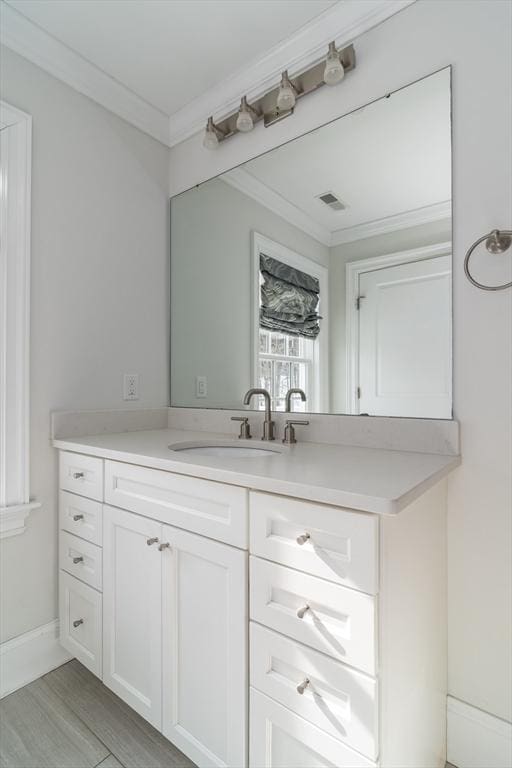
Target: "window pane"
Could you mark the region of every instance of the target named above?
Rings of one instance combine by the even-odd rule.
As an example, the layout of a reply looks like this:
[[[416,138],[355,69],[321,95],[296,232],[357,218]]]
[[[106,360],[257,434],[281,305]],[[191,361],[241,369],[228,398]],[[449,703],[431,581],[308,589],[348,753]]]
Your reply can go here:
[[[275,373],[274,377],[275,389],[274,393],[276,400],[280,398],[284,398],[290,386],[290,364],[286,362],[275,361]]]
[[[286,355],[286,336],[282,334],[271,332],[271,353],[275,355]]]
[[[279,398],[274,401],[272,408],[276,411],[280,411],[284,412],[285,410],[285,399],[283,398]]]
[[[270,392],[272,391],[272,363],[268,360],[259,360],[258,383],[258,387],[266,389]],[[262,397],[258,397],[258,409],[264,408],[264,402]]]
[[[268,332],[260,330],[259,339],[259,352],[265,354],[269,352],[269,336]]]
[[[288,336],[288,355],[292,357],[300,357],[300,337],[296,336]]]

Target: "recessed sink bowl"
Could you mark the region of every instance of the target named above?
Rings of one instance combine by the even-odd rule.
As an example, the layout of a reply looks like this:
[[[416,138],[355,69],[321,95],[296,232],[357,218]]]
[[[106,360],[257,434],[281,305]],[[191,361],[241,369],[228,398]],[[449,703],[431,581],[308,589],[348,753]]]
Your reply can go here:
[[[186,442],[171,444],[167,447],[172,451],[190,455],[232,458],[269,458],[280,454],[284,451],[278,446],[267,447],[261,445],[242,445],[238,443],[232,442],[210,441],[212,442]]]

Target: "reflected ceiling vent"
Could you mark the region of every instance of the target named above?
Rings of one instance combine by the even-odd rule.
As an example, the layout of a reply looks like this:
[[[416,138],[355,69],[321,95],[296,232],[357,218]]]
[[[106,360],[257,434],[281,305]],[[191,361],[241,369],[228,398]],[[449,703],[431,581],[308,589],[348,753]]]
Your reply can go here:
[[[347,205],[343,202],[333,193],[333,192],[329,191],[317,196],[319,200],[330,208],[335,211],[341,211],[346,209]]]

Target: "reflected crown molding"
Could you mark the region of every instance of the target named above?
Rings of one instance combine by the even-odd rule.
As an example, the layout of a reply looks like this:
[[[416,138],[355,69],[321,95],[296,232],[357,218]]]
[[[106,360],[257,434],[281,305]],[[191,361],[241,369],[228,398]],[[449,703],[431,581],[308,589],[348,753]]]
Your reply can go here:
[[[331,232],[298,207],[283,197],[240,166],[221,175],[220,179],[274,213],[278,216],[327,247],[332,247],[346,243],[412,227],[432,222],[451,218],[451,200],[443,201],[427,206]]]
[[[3,0],[0,0],[2,19],[1,43],[150,136],[170,147],[175,146],[191,136],[203,130],[205,121],[210,114],[221,120],[237,108],[242,95],[246,94],[249,101],[259,97],[278,82],[281,72],[288,68],[292,74],[298,73],[324,58],[328,43],[334,39],[338,48],[343,46],[413,3],[415,0],[346,0],[335,4],[265,54],[211,88],[171,115],[165,114],[120,82],[45,31]]]

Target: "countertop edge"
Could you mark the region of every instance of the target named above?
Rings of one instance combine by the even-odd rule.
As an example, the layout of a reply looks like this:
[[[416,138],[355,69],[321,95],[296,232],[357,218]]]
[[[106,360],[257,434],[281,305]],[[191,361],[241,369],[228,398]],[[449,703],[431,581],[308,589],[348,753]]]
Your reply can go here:
[[[58,449],[175,473],[264,492],[272,493],[352,509],[363,512],[386,515],[396,515],[427,491],[451,473],[461,462],[461,456],[446,455],[447,463],[400,496],[393,499],[367,495],[336,489],[252,475],[247,473],[199,464],[185,463],[168,459],[161,459],[131,452],[98,447],[79,443],[75,437],[72,442],[65,438],[52,440],[51,444]]]

